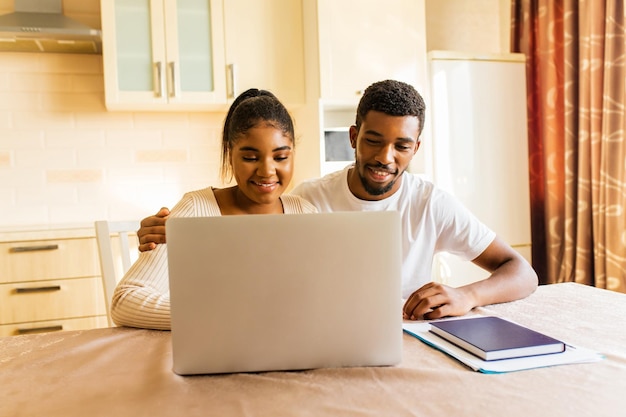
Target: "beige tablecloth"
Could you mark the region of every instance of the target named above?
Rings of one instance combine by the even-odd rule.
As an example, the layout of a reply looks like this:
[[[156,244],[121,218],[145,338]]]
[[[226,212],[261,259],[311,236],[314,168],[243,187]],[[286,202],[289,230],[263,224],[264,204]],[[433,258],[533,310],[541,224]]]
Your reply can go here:
[[[626,295],[570,283],[543,286],[527,299],[476,309],[477,313],[498,315],[521,323],[570,343],[603,352],[605,359],[595,363],[569,365],[492,375],[473,372],[453,359],[410,336],[404,335],[402,364],[392,367],[323,369],[305,371],[182,377],[171,372],[171,344],[169,332],[119,328],[64,332],[0,338],[0,417],[33,416],[286,416],[547,416],[626,416]]]

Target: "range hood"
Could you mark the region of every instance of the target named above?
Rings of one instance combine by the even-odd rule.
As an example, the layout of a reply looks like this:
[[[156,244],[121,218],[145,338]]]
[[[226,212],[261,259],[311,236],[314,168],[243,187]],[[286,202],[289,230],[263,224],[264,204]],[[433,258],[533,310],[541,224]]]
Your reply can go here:
[[[87,26],[63,15],[62,10],[62,0],[14,0],[15,6],[15,12],[7,14],[0,15],[0,52],[39,52],[100,54],[102,48],[101,31]]]

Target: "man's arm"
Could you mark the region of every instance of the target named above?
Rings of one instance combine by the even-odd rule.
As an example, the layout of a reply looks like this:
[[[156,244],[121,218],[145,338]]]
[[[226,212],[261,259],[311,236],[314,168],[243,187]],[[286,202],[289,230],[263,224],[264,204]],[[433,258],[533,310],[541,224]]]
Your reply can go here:
[[[139,240],[139,251],[143,252],[152,250],[156,248],[157,244],[166,243],[165,228],[165,223],[170,213],[169,209],[163,206],[155,215],[144,218],[140,224],[140,229],[136,232]]]
[[[404,319],[434,319],[449,316],[459,316],[465,314],[475,307],[511,301],[524,298],[534,292],[538,284],[538,279],[536,273],[524,258],[497,236],[492,243],[472,262],[491,273],[490,278],[457,288],[450,287],[442,284],[430,282],[413,293],[407,300],[403,308]]]

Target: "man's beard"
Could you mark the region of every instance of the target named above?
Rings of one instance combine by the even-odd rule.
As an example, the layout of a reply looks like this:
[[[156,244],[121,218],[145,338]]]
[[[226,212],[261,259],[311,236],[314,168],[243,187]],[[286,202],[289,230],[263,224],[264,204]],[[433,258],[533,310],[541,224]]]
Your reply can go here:
[[[366,192],[370,195],[374,196],[378,196],[383,195],[389,192],[393,187],[404,171],[395,173],[396,177],[389,183],[383,186],[372,186],[367,180],[361,173],[359,168],[360,164],[357,160],[356,165],[356,170],[362,184]],[[378,168],[386,168],[382,165],[378,165]],[[366,166],[362,168],[367,169]]]

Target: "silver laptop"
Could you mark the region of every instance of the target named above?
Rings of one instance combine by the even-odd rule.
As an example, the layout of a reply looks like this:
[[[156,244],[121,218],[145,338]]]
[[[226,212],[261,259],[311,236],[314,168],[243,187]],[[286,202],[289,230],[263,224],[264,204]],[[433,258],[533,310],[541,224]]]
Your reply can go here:
[[[173,361],[173,371],[180,375],[311,369],[329,367],[380,366],[398,364],[401,359],[402,328],[400,219],[398,212],[343,212],[341,213],[172,218],[166,222],[170,290]]]

